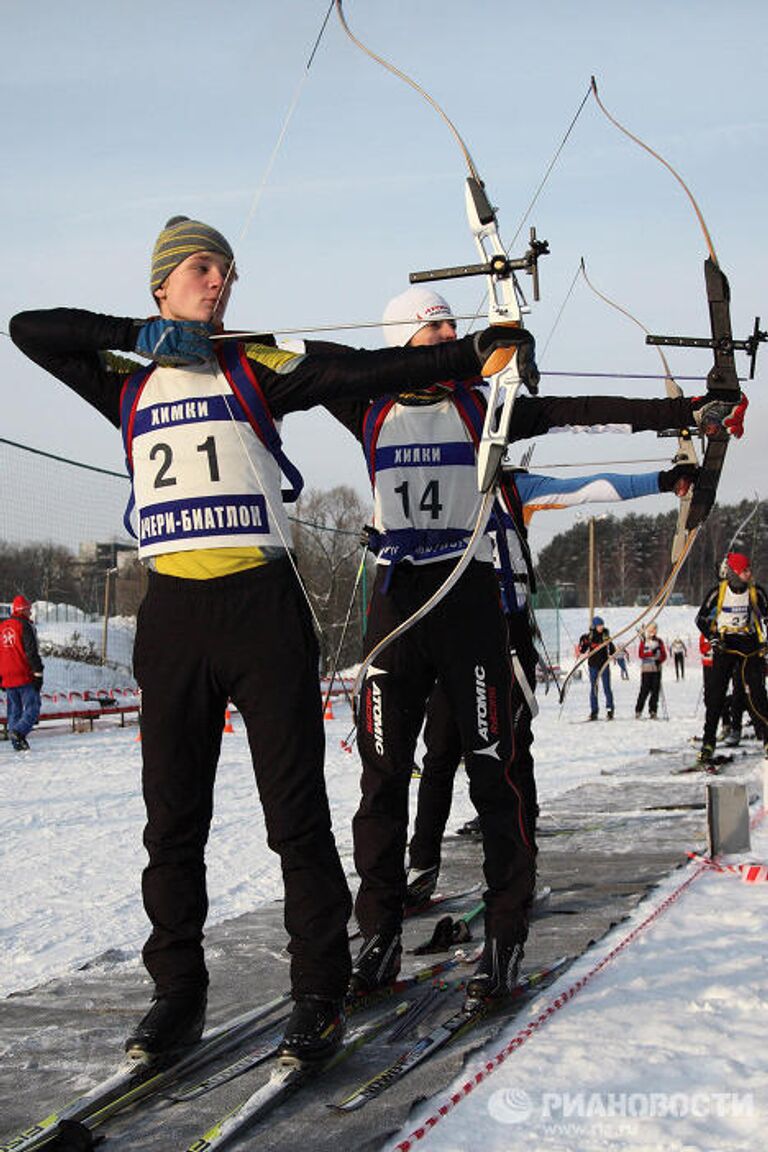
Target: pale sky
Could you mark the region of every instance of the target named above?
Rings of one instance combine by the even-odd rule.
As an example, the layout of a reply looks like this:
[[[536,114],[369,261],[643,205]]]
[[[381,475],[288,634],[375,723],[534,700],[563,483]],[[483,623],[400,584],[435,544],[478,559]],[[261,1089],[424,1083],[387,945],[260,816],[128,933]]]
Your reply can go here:
[[[262,195],[257,193],[328,6],[327,0],[252,1],[148,0],[0,0],[0,139],[0,216],[6,273],[0,285],[0,329],[20,309],[69,305],[130,317],[151,314],[147,260],[156,235],[169,216],[184,213],[223,230],[235,247],[240,274],[227,317],[229,326],[261,330],[378,320],[388,299],[406,288],[409,270],[474,261],[477,255],[464,217],[464,160],[444,123],[417,94],[358,52],[331,17]],[[765,218],[768,6],[757,0],[704,0],[514,4],[509,1],[346,0],[346,15],[355,33],[425,86],[459,127],[498,210],[502,238],[508,244],[595,73],[608,108],[678,168],[699,200],[732,290],[734,335],[745,338],[759,312],[767,328]],[[663,168],[615,131],[589,100],[530,218],[553,251],[541,264],[542,298],[526,321],[538,342],[542,370],[656,373],[659,359],[636,329],[578,285],[543,355],[582,254],[595,284],[629,308],[654,332],[708,336],[701,233],[682,191]],[[81,401],[23,357],[1,336],[2,436],[103,467],[122,468],[120,435]],[[368,492],[361,451],[327,415],[315,412],[285,421],[285,444],[312,488],[347,483]],[[747,437],[731,449],[720,493],[729,502],[752,496],[762,483],[768,406],[760,380],[768,371],[768,347],[752,387]],[[635,438],[554,436],[536,445],[533,468],[564,461],[593,462],[669,456],[673,443],[646,434]],[[612,391],[629,395],[662,395],[661,382],[545,379],[541,388],[552,393]],[[485,288],[479,280],[439,285],[458,313],[474,312]],[[672,351],[672,367],[681,376],[707,372],[707,353]],[[533,538],[537,547],[574,518],[560,513],[534,519]],[[383,343],[379,329],[339,333],[336,338],[369,348]],[[635,511],[673,507],[673,498],[664,498]]]

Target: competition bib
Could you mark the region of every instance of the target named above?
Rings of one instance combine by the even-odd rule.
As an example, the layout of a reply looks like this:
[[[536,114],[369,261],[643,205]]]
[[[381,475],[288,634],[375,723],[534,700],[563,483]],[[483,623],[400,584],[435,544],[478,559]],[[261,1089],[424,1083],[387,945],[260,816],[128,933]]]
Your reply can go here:
[[[291,547],[291,530],[282,502],[280,469],[274,457],[255,434],[218,364],[212,362],[184,369],[157,367],[144,385],[136,406],[132,427],[133,480],[140,556],[144,558],[169,552],[222,547]]]

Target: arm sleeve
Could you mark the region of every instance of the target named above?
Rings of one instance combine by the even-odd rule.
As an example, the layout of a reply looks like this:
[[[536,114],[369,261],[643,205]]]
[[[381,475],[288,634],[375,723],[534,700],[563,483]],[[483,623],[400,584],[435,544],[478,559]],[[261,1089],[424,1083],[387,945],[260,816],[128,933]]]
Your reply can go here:
[[[43,664],[40,655],[35,631],[33,627],[26,619],[23,624],[22,633],[22,641],[23,649],[31,670],[36,675],[41,675],[43,671]]]
[[[614,473],[601,473],[578,477],[562,478],[532,473],[518,473],[515,478],[522,502],[530,512],[547,509],[552,510],[592,502],[616,502],[658,494],[658,472],[629,475]]]
[[[552,397],[534,397],[522,396],[516,401],[513,411],[511,440],[518,440],[554,431],[626,432],[631,433],[647,430],[658,431],[690,427],[693,423],[691,400],[684,397],[676,399],[630,399],[614,396]]]
[[[260,369],[259,374],[273,415],[278,418],[292,411],[306,410],[321,403],[342,419],[336,403],[346,401],[352,404],[351,411],[377,397],[448,381],[473,381],[478,378],[479,364],[472,337],[433,346],[410,348],[387,348],[370,351],[341,348],[337,354],[331,350],[294,356],[276,370]]]
[[[69,387],[118,427],[120,390],[125,379],[140,363],[109,355],[110,351],[134,351],[137,332],[143,321],[97,314],[75,309],[60,308],[46,311],[24,312],[13,317],[10,322],[10,334],[13,341],[24,354]]]

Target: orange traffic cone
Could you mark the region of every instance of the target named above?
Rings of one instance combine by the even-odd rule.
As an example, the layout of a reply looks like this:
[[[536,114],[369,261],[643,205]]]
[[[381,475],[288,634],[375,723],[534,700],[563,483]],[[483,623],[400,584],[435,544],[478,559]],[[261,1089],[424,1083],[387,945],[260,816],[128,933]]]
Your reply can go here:
[[[234,731],[231,720],[230,710],[227,708],[225,711],[225,716],[224,725],[223,729],[224,733],[233,733]]]
[[[332,702],[329,698],[326,704],[324,714],[324,720],[333,720],[335,719],[332,706]]]

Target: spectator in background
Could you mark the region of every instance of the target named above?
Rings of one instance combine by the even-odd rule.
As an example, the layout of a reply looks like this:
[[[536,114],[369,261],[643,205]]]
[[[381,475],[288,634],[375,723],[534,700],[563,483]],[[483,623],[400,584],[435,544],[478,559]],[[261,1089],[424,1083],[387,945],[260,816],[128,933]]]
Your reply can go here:
[[[620,672],[620,676],[622,680],[629,680],[628,665],[630,661],[629,651],[625,645],[617,649],[616,653],[615,660]]]
[[[610,661],[616,650],[604,621],[601,617],[595,615],[589,632],[582,635],[579,641],[579,652],[583,654],[588,653],[588,665],[590,681],[590,711],[589,720],[598,720],[598,679],[601,683],[605,697],[606,718],[611,721],[614,716],[614,704],[610,676]]]
[[[638,653],[641,664],[641,685],[636,704],[635,716],[638,720],[641,716],[647,699],[650,719],[657,719],[659,694],[661,689],[661,670],[667,654],[664,642],[658,636],[658,631],[656,623],[651,623],[646,628],[640,639]]]
[[[670,652],[673,656],[676,680],[685,679],[685,660],[687,656],[687,648],[681,637],[675,637],[670,644]]]
[[[31,603],[22,595],[17,595],[13,601],[11,616],[0,623],[0,680],[7,695],[7,725],[8,736],[16,752],[28,751],[29,747],[27,736],[39,718],[40,708],[40,697],[43,681],[43,666],[39,653],[36,632],[31,620]]]

